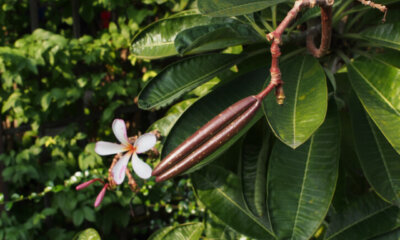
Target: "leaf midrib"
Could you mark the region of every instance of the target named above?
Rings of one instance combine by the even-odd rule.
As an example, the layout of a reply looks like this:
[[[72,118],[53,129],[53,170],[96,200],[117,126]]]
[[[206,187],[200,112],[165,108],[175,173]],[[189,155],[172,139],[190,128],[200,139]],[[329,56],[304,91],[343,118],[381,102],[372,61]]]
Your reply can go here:
[[[380,37],[376,37],[372,35],[365,34],[364,36],[371,39],[372,40],[376,40],[389,43],[393,44],[397,46],[399,46],[400,44],[398,42],[392,41],[391,41],[387,39],[380,38],[381,36]]]
[[[231,61],[224,65],[219,68],[215,69],[214,71],[204,75],[201,77],[178,88],[174,91],[166,94],[164,98],[163,96],[160,101],[155,101],[149,104],[153,106],[149,108],[152,108],[157,107],[161,105],[161,106],[166,103],[164,102],[169,102],[171,97],[175,95],[181,91],[182,90],[193,85],[197,84],[197,83],[202,81],[211,75],[215,74],[220,71],[221,71],[225,68],[227,68],[227,66],[236,64],[242,60],[241,58],[238,58]]]
[[[296,144],[296,116],[297,100],[299,89],[300,81],[301,81],[304,68],[305,57],[303,57],[302,65],[301,65],[298,76],[298,80],[297,82],[295,95],[294,100],[293,118],[293,139],[292,146],[295,146]]]
[[[310,161],[310,157],[312,152],[312,149],[315,137],[313,136],[311,139],[310,145],[309,148],[307,155],[307,157],[305,169],[305,174],[304,172],[302,183],[300,195],[298,203],[298,207],[297,207],[295,219],[292,231],[292,235],[290,239],[293,239],[295,231],[297,225],[297,221],[299,214],[299,210],[301,205],[303,192],[308,171],[308,166]]]
[[[393,182],[391,173],[389,171],[386,160],[386,157],[384,156],[382,148],[378,140],[375,130],[371,125],[371,121],[369,119],[368,121],[371,127],[371,131],[372,133],[378,148],[379,153],[381,157],[383,164],[385,168],[385,172],[387,175],[391,186],[391,190],[392,190],[395,197],[396,199],[397,197],[397,195],[395,191],[395,187]],[[390,199],[389,200],[390,202]]]
[[[350,224],[343,228],[339,231],[329,237],[327,240],[329,240],[336,236],[336,235],[340,234],[350,228],[367,219],[374,215],[378,214],[394,206],[390,205],[388,206],[387,206],[366,216]]]
[[[396,115],[400,116],[400,112],[397,111],[397,110],[391,103],[388,99],[384,97],[382,93],[370,82],[368,80],[366,76],[360,71],[359,70],[354,64],[350,64],[352,65],[354,69],[368,85],[373,91],[377,93],[380,98],[390,107],[392,108],[392,109],[396,114]]]

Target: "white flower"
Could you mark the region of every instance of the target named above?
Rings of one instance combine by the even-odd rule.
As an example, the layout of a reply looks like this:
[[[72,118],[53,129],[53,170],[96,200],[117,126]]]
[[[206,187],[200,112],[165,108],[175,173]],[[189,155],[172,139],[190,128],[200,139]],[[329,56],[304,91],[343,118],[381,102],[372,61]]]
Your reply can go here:
[[[95,148],[95,152],[100,155],[110,155],[119,153],[126,152],[118,161],[115,165],[112,170],[114,180],[117,185],[121,184],[125,177],[125,171],[129,160],[132,156],[132,166],[134,171],[140,178],[147,179],[151,177],[151,173],[152,171],[151,167],[139,158],[136,153],[143,153],[151,149],[156,143],[156,137],[154,134],[148,133],[142,135],[137,139],[133,146],[129,141],[127,135],[126,126],[124,121],[120,119],[116,119],[113,121],[112,128],[115,136],[121,144],[119,144],[102,141],[97,142]]]

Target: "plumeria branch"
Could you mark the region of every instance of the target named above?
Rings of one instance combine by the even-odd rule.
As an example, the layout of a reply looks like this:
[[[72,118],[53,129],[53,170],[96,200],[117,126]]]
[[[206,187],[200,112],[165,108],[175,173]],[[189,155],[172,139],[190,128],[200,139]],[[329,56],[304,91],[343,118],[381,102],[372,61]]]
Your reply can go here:
[[[281,72],[279,66],[279,58],[281,55],[280,47],[279,46],[282,42],[282,35],[291,22],[294,20],[302,8],[309,7],[307,8],[312,8],[316,5],[321,7],[328,8],[333,5],[333,0],[297,0],[292,8],[283,20],[275,30],[267,35],[267,40],[272,42],[270,49],[272,58],[270,71],[271,75],[271,84],[275,86],[275,93],[278,104],[283,104],[285,97],[282,85],[284,84],[281,78]],[[324,39],[329,39],[329,42],[323,44],[323,48],[329,47],[330,37],[330,32],[329,35],[323,34]],[[331,29],[321,30],[324,31],[331,31]],[[331,22],[331,15],[329,18]]]
[[[373,1],[365,0],[357,0],[364,5],[370,6],[372,8],[378,9],[380,11],[384,13],[384,15],[382,21],[383,22],[387,21],[386,20],[387,10],[388,10],[386,6],[381,4],[375,3]]]
[[[331,40],[332,26],[332,7],[331,5],[329,6],[321,6],[321,42],[319,48],[316,47],[314,41],[314,35],[311,31],[311,33],[307,35],[307,47],[309,51],[314,57],[319,58],[325,55],[328,51],[330,47]]]

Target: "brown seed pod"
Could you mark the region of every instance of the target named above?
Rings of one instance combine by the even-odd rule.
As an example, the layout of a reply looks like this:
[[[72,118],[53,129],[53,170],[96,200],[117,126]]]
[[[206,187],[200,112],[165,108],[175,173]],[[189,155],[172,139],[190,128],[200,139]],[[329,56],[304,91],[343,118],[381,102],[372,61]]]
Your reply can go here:
[[[167,171],[170,167],[190,154],[193,155],[193,152],[202,144],[206,141],[211,138],[222,129],[234,120],[258,101],[254,96],[249,96],[237,102],[229,107],[212,119],[188,138],[182,143],[174,150],[166,156],[160,164],[153,170],[152,175],[157,176]]]
[[[163,168],[162,171],[156,171],[160,174],[156,177],[156,182],[164,181],[177,175],[185,171],[211,154],[235,135],[251,120],[261,105],[261,100],[254,96],[250,96],[236,103],[232,107],[245,100],[245,107],[235,109],[234,113],[232,108],[229,108],[210,121],[202,128],[198,132],[207,128],[217,122],[224,127],[219,132],[207,133],[212,136],[201,145],[197,142],[192,141],[191,138],[196,137],[197,132],[180,145],[181,146],[185,146],[186,141],[192,144],[187,147],[189,154],[183,158],[179,158],[180,155],[173,154],[172,157],[168,158],[173,152],[180,151],[180,147],[176,149],[164,159],[162,163],[168,160],[171,164],[180,160],[181,161],[168,169]],[[224,114],[228,114],[232,116],[229,121],[228,118],[223,118]],[[164,166],[168,166],[168,163],[164,163]],[[249,98],[254,99],[250,101],[247,99]],[[244,109],[244,111],[240,110]]]

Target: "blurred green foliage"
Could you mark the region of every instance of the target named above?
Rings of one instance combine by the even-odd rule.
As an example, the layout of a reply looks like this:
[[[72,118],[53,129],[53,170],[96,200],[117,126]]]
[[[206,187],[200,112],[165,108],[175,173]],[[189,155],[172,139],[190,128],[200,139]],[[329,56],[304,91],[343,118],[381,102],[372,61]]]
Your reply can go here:
[[[128,51],[131,39],[142,27],[155,20],[190,7],[192,0],[149,0],[137,1],[81,0],[75,10],[70,1],[64,0],[51,1],[43,0],[38,1],[38,28],[31,33],[30,5],[28,0],[0,0],[0,76],[1,80],[0,103],[1,132],[0,151],[0,239],[73,239],[83,239],[87,236],[96,236],[96,229],[103,239],[143,239],[159,228],[174,222],[182,222],[199,218],[202,214],[195,202],[190,181],[184,178],[156,185],[154,181],[138,182],[141,189],[138,194],[132,193],[127,185],[120,185],[115,192],[107,192],[104,201],[98,209],[94,209],[93,203],[101,187],[95,184],[79,192],[73,188],[79,183],[96,177],[105,178],[112,158],[102,158],[94,153],[94,142],[100,139],[114,141],[110,123],[116,117],[124,119],[129,125],[128,131],[130,136],[145,131],[160,113],[141,111],[136,107],[135,98],[149,77],[154,76],[163,66],[163,62],[152,63],[136,59]],[[168,129],[188,104],[183,103],[170,110],[167,116],[154,124]],[[80,38],[74,38],[74,28],[73,11],[77,11],[79,16]],[[147,159],[150,164],[155,160]]]

